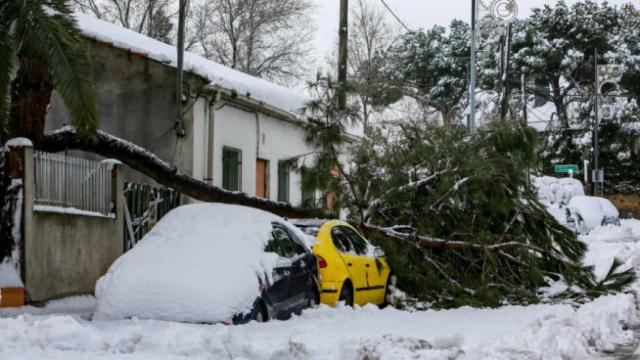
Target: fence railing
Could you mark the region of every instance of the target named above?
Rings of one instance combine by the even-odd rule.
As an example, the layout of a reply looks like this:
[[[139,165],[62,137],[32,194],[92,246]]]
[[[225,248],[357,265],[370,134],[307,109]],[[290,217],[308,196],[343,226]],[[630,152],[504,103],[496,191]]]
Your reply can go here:
[[[34,201],[36,206],[62,208],[71,208],[85,212],[109,216],[115,211],[112,193],[113,189],[112,182],[112,165],[64,155],[37,151],[34,155],[36,192]]]

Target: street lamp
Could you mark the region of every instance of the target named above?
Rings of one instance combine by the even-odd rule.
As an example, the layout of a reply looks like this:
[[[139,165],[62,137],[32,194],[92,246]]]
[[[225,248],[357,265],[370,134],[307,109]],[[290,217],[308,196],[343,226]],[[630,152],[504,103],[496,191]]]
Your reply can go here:
[[[597,49],[595,55],[596,66],[595,77],[596,84],[595,105],[594,144],[594,168],[592,177],[593,185],[593,192],[594,196],[602,195],[603,189],[602,185],[604,182],[604,171],[599,168],[599,130],[601,119],[610,120],[615,116],[616,106],[609,104],[601,105],[602,90],[603,86],[609,84],[615,85],[617,89],[624,73],[624,67],[616,64],[597,64]]]
[[[478,21],[488,16],[492,16],[506,22],[510,22],[515,19],[518,13],[518,6],[515,0],[472,0],[471,25],[471,52],[469,88],[469,105],[470,109],[469,120],[469,132],[474,133],[476,126],[476,101],[475,97],[476,85],[476,80],[477,46],[479,42],[478,36],[477,25]]]

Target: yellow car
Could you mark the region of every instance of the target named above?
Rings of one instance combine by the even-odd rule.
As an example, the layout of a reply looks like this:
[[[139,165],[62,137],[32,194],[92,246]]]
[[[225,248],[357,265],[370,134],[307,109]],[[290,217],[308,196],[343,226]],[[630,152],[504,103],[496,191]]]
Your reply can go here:
[[[318,262],[321,284],[321,302],[333,306],[339,301],[343,301],[348,305],[364,305],[368,303],[380,305],[385,303],[390,274],[390,269],[384,257],[385,255],[382,249],[373,246],[349,224],[343,221],[335,220],[297,220],[292,222],[309,236],[313,243],[312,248]]]

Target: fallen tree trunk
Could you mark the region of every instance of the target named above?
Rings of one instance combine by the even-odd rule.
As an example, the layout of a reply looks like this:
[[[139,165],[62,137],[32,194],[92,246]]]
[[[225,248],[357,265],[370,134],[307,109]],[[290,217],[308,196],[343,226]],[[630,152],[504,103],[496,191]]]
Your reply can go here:
[[[247,206],[268,211],[284,217],[296,218],[315,217],[319,214],[313,210],[298,208],[288,204],[250,196],[244,193],[228,191],[195,179],[179,170],[173,165],[161,159],[154,154],[130,142],[100,131],[96,135],[93,139],[84,139],[78,136],[75,130],[71,127],[67,127],[45,134],[38,148],[45,151],[54,152],[66,150],[79,150],[91,152],[109,158],[118,160],[145,175],[153,179],[161,185],[172,188],[194,199],[206,202],[215,202]]]
[[[461,241],[451,241],[425,236],[402,233],[389,228],[380,227],[369,224],[364,224],[363,228],[368,237],[374,233],[388,237],[399,241],[410,242],[419,249],[432,250],[466,251],[470,250],[479,251],[488,251],[501,256],[509,255],[503,252],[507,250],[517,249],[530,251],[546,257],[552,258],[568,267],[575,268],[581,266],[569,259],[551,250],[547,250],[534,245],[512,241],[490,245],[475,244]]]

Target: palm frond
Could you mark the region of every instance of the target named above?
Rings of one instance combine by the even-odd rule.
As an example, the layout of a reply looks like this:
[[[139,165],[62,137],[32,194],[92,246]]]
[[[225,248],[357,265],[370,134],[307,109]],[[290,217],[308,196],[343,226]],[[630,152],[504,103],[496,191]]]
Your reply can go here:
[[[94,136],[98,126],[98,116],[95,84],[93,78],[92,67],[83,40],[67,5],[61,1],[49,1],[52,7],[44,10],[39,2],[26,2],[22,9],[19,19],[23,33],[23,49],[31,54],[47,67],[50,74],[55,88],[62,98],[69,112],[73,124],[81,136]]]

